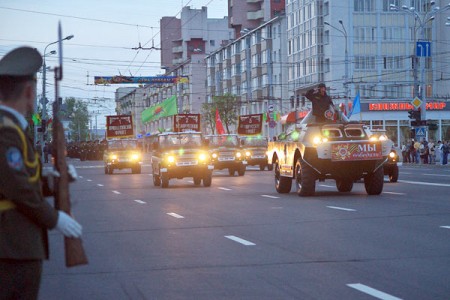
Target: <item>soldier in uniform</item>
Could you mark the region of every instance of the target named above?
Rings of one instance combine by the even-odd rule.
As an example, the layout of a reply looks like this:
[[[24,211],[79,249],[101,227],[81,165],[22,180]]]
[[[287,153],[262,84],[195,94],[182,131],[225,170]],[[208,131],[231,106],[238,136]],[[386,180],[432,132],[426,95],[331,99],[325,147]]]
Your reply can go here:
[[[330,107],[330,105],[333,106],[333,102],[326,92],[326,86],[324,83],[320,83],[316,89],[312,89],[308,91],[305,95],[306,98],[312,102],[312,113],[316,118],[316,122],[325,122],[329,119],[324,115]]]
[[[48,259],[48,235],[47,230],[55,228],[67,237],[80,237],[82,232],[81,225],[67,214],[61,211],[56,210],[44,199],[43,186],[44,182],[39,154],[34,147],[32,139],[27,133],[28,124],[25,117],[34,111],[34,103],[36,95],[36,73],[42,65],[42,57],[36,49],[25,47],[21,47],[13,50],[5,55],[0,61],[0,216],[0,299],[37,299],[40,285],[43,259]]]

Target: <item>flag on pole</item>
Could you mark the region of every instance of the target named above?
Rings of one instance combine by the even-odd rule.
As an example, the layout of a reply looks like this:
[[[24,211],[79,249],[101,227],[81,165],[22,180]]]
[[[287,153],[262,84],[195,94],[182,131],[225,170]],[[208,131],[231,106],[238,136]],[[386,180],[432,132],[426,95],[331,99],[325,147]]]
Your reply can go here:
[[[352,105],[352,109],[350,113],[349,114],[348,118],[349,118],[354,114],[362,113],[361,112],[360,100],[360,96],[359,92],[358,92],[354,100]]]
[[[37,113],[36,113],[32,115],[32,120],[34,125],[38,125],[41,124],[41,119],[39,114]]]
[[[216,130],[218,134],[225,134],[225,131],[220,117],[218,109],[216,109]]]

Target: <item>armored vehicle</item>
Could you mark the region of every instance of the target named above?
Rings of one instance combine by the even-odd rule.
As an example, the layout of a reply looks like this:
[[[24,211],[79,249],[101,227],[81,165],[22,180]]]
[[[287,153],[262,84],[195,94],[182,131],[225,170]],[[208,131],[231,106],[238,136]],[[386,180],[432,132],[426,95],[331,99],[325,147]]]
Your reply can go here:
[[[192,177],[195,185],[199,185],[203,180],[203,186],[207,187],[211,186],[212,180],[212,172],[214,167],[211,163],[211,159],[207,147],[207,143],[200,132],[170,132],[168,133],[159,134],[157,140],[153,142],[152,166],[153,180],[154,186],[161,186],[166,189],[169,185],[169,180],[173,178],[181,179],[187,177]]]
[[[348,192],[352,190],[354,181],[363,179],[366,192],[370,195],[378,195],[383,191],[384,175],[383,167],[392,148],[392,141],[374,136],[366,125],[358,122],[349,122],[345,116],[341,114],[338,118],[331,117],[329,121],[318,123],[310,111],[301,122],[293,124],[289,131],[279,136],[277,141],[268,143],[268,162],[274,166],[275,187],[278,193],[289,193],[294,180],[298,196],[310,196],[315,195],[316,181],[335,180],[338,191],[343,192]],[[331,106],[327,113],[338,114]]]
[[[245,155],[240,146],[238,135],[234,134],[224,134],[222,135],[209,135],[205,137],[209,140],[209,147],[213,165],[215,170],[228,169],[229,175],[233,177],[236,171],[239,176],[244,176],[246,169],[247,162],[245,156]]]
[[[133,174],[141,174],[142,156],[141,150],[138,148],[138,144],[136,139],[112,139],[107,141],[107,146],[105,150],[103,155],[104,167],[105,174],[113,174],[115,169],[125,169],[130,168]]]
[[[267,155],[267,151],[268,141],[266,137],[260,136],[240,136],[241,145],[243,149],[247,163],[247,165],[255,166],[259,166],[261,171],[267,167],[268,170],[271,170],[272,165],[268,163]]]
[[[389,153],[387,161],[384,163],[383,167],[384,171],[384,175],[388,175],[390,183],[391,182],[396,182],[398,181],[399,173],[399,169],[398,165],[399,159],[399,153],[401,153],[400,149],[399,149],[393,145]],[[386,130],[376,129],[378,130],[372,130],[372,134],[371,138],[374,139],[378,139],[385,140],[389,138],[386,134]]]

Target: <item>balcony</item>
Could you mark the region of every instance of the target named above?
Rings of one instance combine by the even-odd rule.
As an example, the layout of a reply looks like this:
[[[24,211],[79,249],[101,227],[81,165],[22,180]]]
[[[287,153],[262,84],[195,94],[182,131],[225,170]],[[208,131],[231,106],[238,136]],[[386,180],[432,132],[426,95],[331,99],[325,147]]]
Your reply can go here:
[[[265,0],[246,0],[246,3],[260,3],[264,1]]]
[[[264,14],[263,10],[257,10],[259,11],[249,12],[247,14],[247,19],[250,20],[256,20],[263,19],[264,15]]]
[[[183,51],[183,47],[181,46],[176,46],[178,47],[173,47],[172,49],[172,53],[182,53]]]

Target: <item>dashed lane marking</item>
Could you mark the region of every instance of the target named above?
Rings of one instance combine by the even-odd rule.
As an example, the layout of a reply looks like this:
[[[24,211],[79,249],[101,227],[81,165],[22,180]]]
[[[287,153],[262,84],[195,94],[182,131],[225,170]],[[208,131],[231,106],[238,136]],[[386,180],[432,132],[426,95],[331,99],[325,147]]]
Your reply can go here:
[[[387,194],[398,195],[406,195],[406,193],[392,192],[383,192],[383,194]]]
[[[329,208],[338,210],[349,211],[357,211],[354,209],[347,208],[332,206],[326,206]]]
[[[268,195],[260,195],[263,197],[275,199],[281,198],[280,197]]]
[[[257,245],[251,242],[240,238],[232,235],[228,235],[230,236],[226,236],[224,237],[234,241],[242,244],[246,246],[252,246]]]
[[[116,194],[122,194],[118,191],[113,190],[112,192]]]
[[[179,219],[184,218],[184,217],[178,214],[174,213],[168,213],[166,214]]]
[[[440,228],[449,229],[450,229],[450,226],[440,226]]]
[[[401,300],[401,299],[383,292],[370,287],[362,284],[360,283],[356,283],[354,284],[348,284],[346,285],[350,287],[360,291],[364,293],[379,299],[386,300]]]
[[[433,176],[435,176],[440,177],[438,176],[443,177],[450,177],[450,175],[440,174],[439,174],[426,173],[422,175]]]
[[[141,200],[135,199],[137,200],[133,200],[136,202],[142,204],[146,204],[146,202]]]
[[[446,187],[450,187],[450,184],[438,183],[422,182],[414,181],[398,180],[398,182],[406,183],[416,185],[424,185],[435,186]]]
[[[232,189],[230,189],[223,187],[218,187],[218,189],[226,191],[230,191]]]
[[[326,184],[321,184],[318,186],[330,188],[335,188],[335,186],[325,185]]]
[[[97,184],[97,186],[101,187],[105,185],[102,184]]]
[[[87,179],[88,182],[92,182],[92,180],[91,179]]]

